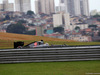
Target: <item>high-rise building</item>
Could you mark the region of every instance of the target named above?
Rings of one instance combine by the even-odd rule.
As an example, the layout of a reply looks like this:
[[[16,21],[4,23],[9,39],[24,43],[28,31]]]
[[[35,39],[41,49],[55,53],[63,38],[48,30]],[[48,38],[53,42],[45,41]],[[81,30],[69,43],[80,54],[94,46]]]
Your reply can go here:
[[[36,13],[40,13],[41,12],[41,8],[40,1],[39,0],[35,0],[35,11]]]
[[[0,11],[3,10],[3,4],[0,4]]]
[[[63,18],[62,14],[54,14],[53,17],[53,27],[58,27],[64,24],[63,22]]]
[[[26,12],[29,10],[31,10],[31,4],[30,0],[15,0],[15,11]]]
[[[93,16],[99,13],[98,12],[97,10],[92,10],[90,13],[91,16]]]
[[[23,0],[15,0],[15,11],[22,11],[22,3],[21,5],[22,1]]]
[[[71,5],[71,7],[68,7],[68,10],[72,15],[78,16],[81,15],[81,11],[80,11],[80,0],[68,0],[70,2],[68,5]],[[71,3],[73,3],[71,4]],[[72,10],[71,10],[72,9]],[[74,13],[73,13],[74,12]]]
[[[8,0],[3,0],[3,7],[4,11],[8,11],[8,5],[9,7]]]
[[[61,12],[62,10],[70,14],[71,15],[75,16],[84,15],[89,16],[89,9],[88,0],[60,0],[59,6],[63,8],[61,8],[60,9]],[[63,7],[62,6],[63,3]],[[64,6],[65,4],[65,8]]]
[[[9,6],[8,11],[14,11],[14,3],[10,3]]]
[[[44,32],[43,26],[37,26],[36,29],[36,35],[39,36],[43,36]]]
[[[50,11],[51,13],[55,13],[55,4],[54,0],[48,0],[50,1],[50,5],[49,8],[50,6]]]
[[[55,7],[54,0],[35,0],[35,9],[37,14],[41,12],[41,13],[50,14],[55,12]]]
[[[81,14],[80,11],[80,0],[60,0],[59,7],[60,5],[60,9],[62,12],[62,10],[66,12],[66,13],[70,13],[70,15],[72,15],[77,16]],[[62,5],[63,3],[63,7]]]
[[[58,27],[61,26],[65,28],[65,30],[69,28],[67,27],[70,26],[70,17],[68,13],[62,13],[62,12],[58,14],[54,14],[53,17],[53,23],[54,27]]]
[[[9,3],[8,0],[3,0],[3,2],[4,3],[0,4],[0,9],[4,11],[14,11],[14,4],[13,3]]]
[[[60,0],[59,6],[56,7],[56,11],[61,11],[66,12],[65,0]]]
[[[61,5],[62,4],[65,3],[65,0],[60,0]]]
[[[80,0],[81,12],[82,16],[83,15],[89,16],[90,15],[89,12],[89,3],[88,2],[90,1],[86,0]]]

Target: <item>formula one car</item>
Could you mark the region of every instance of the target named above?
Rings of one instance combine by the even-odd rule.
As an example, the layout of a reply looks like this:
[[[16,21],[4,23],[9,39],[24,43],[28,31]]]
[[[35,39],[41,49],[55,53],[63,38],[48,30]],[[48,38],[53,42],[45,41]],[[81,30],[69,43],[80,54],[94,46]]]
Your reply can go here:
[[[28,44],[24,46],[24,42],[18,41],[20,42],[14,42],[14,48],[20,49],[25,48],[39,48],[48,47],[50,45],[48,43],[44,43],[41,39],[41,41],[36,41]]]
[[[38,42],[33,42],[23,47],[26,48],[39,48],[44,47],[48,47],[50,45],[48,43],[44,43],[40,41],[36,41]]]

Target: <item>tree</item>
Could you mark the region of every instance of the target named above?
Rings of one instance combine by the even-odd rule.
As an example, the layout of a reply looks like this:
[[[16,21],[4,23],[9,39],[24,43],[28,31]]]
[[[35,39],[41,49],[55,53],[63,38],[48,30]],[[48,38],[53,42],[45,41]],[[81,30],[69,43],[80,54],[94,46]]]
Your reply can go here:
[[[86,35],[86,31],[84,29],[82,32],[82,35]]]
[[[28,12],[27,10],[27,15],[31,15],[29,16],[34,15],[34,12],[30,10]]]
[[[34,31],[26,31],[25,35],[26,34],[31,35],[36,35],[36,30],[32,30]]]
[[[100,15],[98,14],[97,14],[92,17],[96,18],[100,17]]]
[[[24,20],[19,20],[18,23],[26,23],[26,21]]]
[[[89,28],[93,29],[91,30],[96,30],[98,26],[96,25],[89,25]]]
[[[98,36],[100,36],[100,30],[98,33]]]
[[[93,27],[96,28],[98,26],[96,25],[89,25],[89,28]]]
[[[54,32],[58,32],[62,34],[64,33],[64,28],[62,27],[56,27],[52,30],[54,30]]]
[[[100,18],[98,19],[96,20],[100,22]]]
[[[10,16],[8,15],[6,15],[5,18],[5,20],[10,20]]]
[[[80,30],[80,27],[76,26],[75,29],[76,30]]]
[[[34,26],[36,25],[29,23],[31,24],[27,24],[30,26]]]
[[[25,25],[24,27],[21,23],[16,23],[18,24],[12,24],[8,26],[6,31],[9,33],[13,33],[24,34],[26,31]]]
[[[39,14],[42,16],[40,17],[48,16],[50,15],[43,13]]]
[[[47,31],[47,30],[46,28],[44,31],[45,35]]]

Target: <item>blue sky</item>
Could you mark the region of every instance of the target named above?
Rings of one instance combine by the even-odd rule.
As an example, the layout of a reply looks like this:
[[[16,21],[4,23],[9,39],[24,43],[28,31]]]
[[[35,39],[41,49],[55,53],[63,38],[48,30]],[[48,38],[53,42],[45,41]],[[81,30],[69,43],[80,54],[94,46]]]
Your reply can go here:
[[[98,9],[96,10],[100,11],[100,0],[89,0],[89,7],[90,11],[93,10]],[[31,0],[32,5],[32,9],[34,12],[34,1],[36,0]],[[55,0],[56,7],[59,3],[59,0]],[[14,0],[9,0],[9,2],[14,2]],[[2,1],[3,0],[0,0],[0,4]]]

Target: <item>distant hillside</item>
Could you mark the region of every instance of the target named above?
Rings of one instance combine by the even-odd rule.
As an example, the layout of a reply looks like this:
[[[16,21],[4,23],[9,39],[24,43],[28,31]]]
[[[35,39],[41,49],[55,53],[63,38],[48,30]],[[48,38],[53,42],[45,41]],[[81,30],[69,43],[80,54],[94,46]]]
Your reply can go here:
[[[73,45],[71,46],[75,45],[73,46],[80,45],[100,45],[100,42],[77,42],[70,40],[61,39],[53,38],[38,36],[27,35],[19,34],[8,33],[4,33],[0,32],[0,49],[9,48],[13,48],[13,45],[14,41],[24,41],[25,43],[25,45],[35,41],[40,41],[41,39],[45,41],[43,42],[46,42],[50,44],[51,46],[51,44],[56,45],[62,45],[64,44],[69,45]]]
[[[60,44],[67,44],[69,41],[70,43],[75,41],[61,39],[54,38],[50,38],[46,37],[38,36],[26,35],[20,34],[6,33],[0,32],[0,49],[9,48],[13,48],[13,43],[16,41],[24,41],[25,43],[25,45],[35,41],[40,41],[41,39],[45,41],[43,42],[46,42],[50,44],[50,45],[53,44],[57,45]]]
[[[12,41],[25,40],[23,41],[28,40],[38,41],[42,39],[42,40],[47,41],[64,41],[69,42],[73,42],[75,41],[61,39],[53,38],[44,37],[40,36],[26,35],[20,34],[6,33],[0,32],[0,40],[8,40]]]

